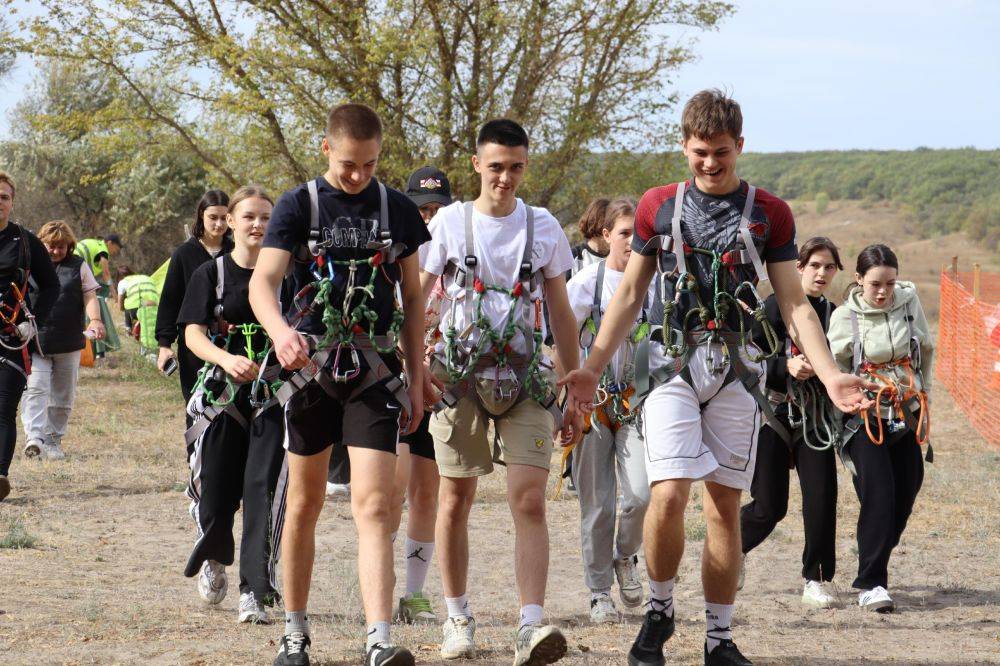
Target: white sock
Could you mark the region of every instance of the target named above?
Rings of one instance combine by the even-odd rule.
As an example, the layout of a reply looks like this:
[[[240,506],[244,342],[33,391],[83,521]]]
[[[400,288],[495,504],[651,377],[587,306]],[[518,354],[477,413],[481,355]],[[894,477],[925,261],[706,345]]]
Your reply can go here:
[[[651,578],[649,580],[650,592],[649,609],[655,611],[662,612],[668,615],[673,615],[673,591],[676,578],[672,578],[666,581],[656,581]]]
[[[368,627],[366,641],[366,651],[372,647],[376,643],[388,643],[390,636],[390,623],[383,621],[374,623]]]
[[[445,597],[446,605],[449,617],[472,617],[471,606],[468,598],[468,594],[464,594],[458,597]]]
[[[307,613],[305,609],[300,611],[285,611],[285,636],[289,635],[293,633],[300,632],[309,636],[309,627]]]
[[[520,613],[519,629],[529,625],[541,625],[543,614],[543,606],[536,604],[529,604],[522,607]]]
[[[406,561],[406,585],[405,589],[407,595],[422,592],[434,550],[434,542],[421,542],[414,540],[407,536],[405,540],[404,550]]]
[[[706,602],[705,606],[707,651],[710,653],[722,640],[732,640],[731,622],[734,608],[733,604],[717,604]]]

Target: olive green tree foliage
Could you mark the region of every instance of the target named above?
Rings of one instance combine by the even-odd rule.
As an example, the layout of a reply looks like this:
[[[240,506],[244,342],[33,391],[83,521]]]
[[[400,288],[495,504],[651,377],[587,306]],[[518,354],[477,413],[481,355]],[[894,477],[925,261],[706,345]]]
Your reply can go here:
[[[14,62],[16,55],[16,51],[11,47],[12,43],[12,31],[6,19],[0,15],[0,82],[4,79],[14,66]]]
[[[200,164],[183,151],[177,151],[175,139],[131,112],[135,102],[119,81],[91,65],[51,60],[38,61],[37,76],[27,96],[15,108],[11,117],[11,139],[2,144],[2,167],[14,173],[19,183],[15,210],[16,218],[35,230],[50,219],[65,219],[80,238],[117,232],[125,236],[127,247],[123,260],[145,270],[162,262],[166,249],[183,239],[183,224],[189,222],[197,199],[205,188],[206,175]],[[116,126],[126,118],[137,130],[121,133]]]
[[[666,119],[678,98],[670,89],[671,76],[694,56],[689,42],[676,38],[677,28],[710,29],[733,10],[730,4],[713,0],[513,0],[498,2],[483,0],[162,0],[156,3],[132,0],[40,0],[41,14],[21,24],[28,36],[19,46],[33,54],[86,64],[112,77],[151,124],[175,137],[178,147],[231,187],[257,180],[278,191],[322,170],[319,144],[330,105],[348,100],[368,103],[378,110],[387,126],[380,173],[397,186],[411,169],[431,162],[448,171],[460,196],[474,193],[475,181],[469,162],[478,126],[491,117],[506,116],[522,121],[532,136],[532,165],[525,191],[543,206],[560,198],[591,151],[667,149],[676,137]]]

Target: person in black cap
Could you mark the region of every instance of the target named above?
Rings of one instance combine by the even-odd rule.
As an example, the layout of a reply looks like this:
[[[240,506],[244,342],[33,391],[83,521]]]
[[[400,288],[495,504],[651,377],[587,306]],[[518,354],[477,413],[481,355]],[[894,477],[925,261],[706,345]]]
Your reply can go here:
[[[439,209],[452,203],[453,199],[449,180],[443,171],[431,166],[425,166],[415,171],[409,178],[405,194],[416,204],[425,223],[429,223]]]
[[[401,446],[397,448],[396,497],[394,505],[400,513],[405,499],[409,507],[404,547],[406,567],[405,591],[399,602],[396,616],[399,621],[407,623],[436,623],[437,619],[428,599],[422,592],[434,550],[434,538],[439,482],[438,468],[435,460],[433,440],[428,430],[429,415],[423,419],[415,432],[400,439]],[[453,202],[451,188],[447,176],[437,168],[427,166],[419,169],[410,176],[405,194],[416,204],[425,223],[429,223],[439,209]],[[431,337],[438,326],[441,291],[435,289],[428,302],[425,312],[425,330]],[[421,246],[421,262],[426,244]]]

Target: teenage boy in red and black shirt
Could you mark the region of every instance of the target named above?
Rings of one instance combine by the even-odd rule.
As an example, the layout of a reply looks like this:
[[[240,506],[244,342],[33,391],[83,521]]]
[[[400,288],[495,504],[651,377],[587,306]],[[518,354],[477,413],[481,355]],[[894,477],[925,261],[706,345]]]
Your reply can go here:
[[[642,197],[637,210],[632,253],[624,276],[604,316],[600,332],[583,367],[561,380],[569,388],[568,415],[591,410],[599,375],[635,321],[664,248],[665,302],[675,301],[674,286],[687,273],[694,277],[694,288],[679,295],[663,331],[690,329],[698,317],[685,318],[698,302],[713,304],[712,254],[733,253],[731,284],[756,283],[765,265],[790,334],[809,358],[836,406],[853,412],[869,403],[860,391],[869,385],[856,377],[841,373],[830,354],[821,325],[803,293],[795,264],[794,221],[785,202],[740,180],[735,165],[743,146],[740,105],[718,91],[701,91],[686,104],[682,117],[683,150],[693,177],[684,183],[653,188]],[[650,369],[659,378],[643,403],[642,416],[651,499],[644,526],[644,543],[651,595],[644,623],[627,659],[632,666],[658,666],[665,663],[662,646],[674,631],[673,587],[684,545],[684,511],[693,482],[705,481],[704,508],[707,530],[703,553],[702,574],[706,611],[705,664],[723,666],[751,664],[734,645],[730,628],[741,558],[739,527],[740,494],[749,487],[753,476],[756,440],[761,418],[759,405],[742,381],[732,381],[737,363],[759,390],[764,378],[764,367],[740,353],[741,359],[730,359],[705,327],[696,326],[688,335],[696,339],[686,364],[667,355],[663,344],[651,342]],[[715,329],[739,332],[740,307],[733,306],[710,322]]]

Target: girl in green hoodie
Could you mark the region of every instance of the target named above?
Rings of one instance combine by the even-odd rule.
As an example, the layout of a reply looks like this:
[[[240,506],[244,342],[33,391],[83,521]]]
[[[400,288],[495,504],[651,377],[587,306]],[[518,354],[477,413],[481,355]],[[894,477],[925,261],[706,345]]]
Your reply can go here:
[[[905,388],[902,407],[911,413],[904,419],[898,406],[890,404],[891,392],[884,392],[882,404],[872,408],[863,427],[859,427],[844,448],[857,469],[853,481],[861,505],[858,526],[859,572],[852,586],[859,589],[859,607],[888,613],[895,607],[887,591],[889,559],[905,528],[923,479],[923,464],[920,445],[927,437],[926,397],[930,382],[934,346],[914,283],[898,280],[898,259],[889,247],[877,243],[864,249],[857,259],[856,285],[852,286],[842,306],[833,313],[828,333],[832,353],[841,367],[863,375],[881,385],[894,385]]]

